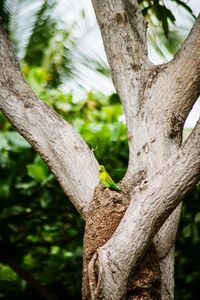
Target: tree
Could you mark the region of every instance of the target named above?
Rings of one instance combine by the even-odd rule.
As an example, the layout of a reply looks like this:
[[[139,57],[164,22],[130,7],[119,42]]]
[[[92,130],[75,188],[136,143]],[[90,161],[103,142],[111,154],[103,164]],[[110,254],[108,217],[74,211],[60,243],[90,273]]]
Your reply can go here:
[[[100,1],[92,0],[103,38],[115,86],[120,97],[125,112],[129,142],[129,160],[127,172],[120,184],[122,193],[104,189],[99,185],[98,164],[93,153],[73,128],[44,103],[35,96],[22,77],[11,46],[4,30],[1,29],[0,39],[1,85],[1,96],[0,109],[16,128],[29,142],[45,161],[72,202],[86,221],[84,242],[83,299],[120,299],[124,297],[128,299],[173,299],[173,280],[174,244],[180,213],[180,203],[200,178],[200,120],[184,145],[181,142],[183,123],[200,93],[199,80],[200,75],[198,50],[200,46],[199,37],[200,17],[198,17],[187,39],[172,61],[164,65],[154,66],[147,58],[146,31],[147,25],[135,1]]]

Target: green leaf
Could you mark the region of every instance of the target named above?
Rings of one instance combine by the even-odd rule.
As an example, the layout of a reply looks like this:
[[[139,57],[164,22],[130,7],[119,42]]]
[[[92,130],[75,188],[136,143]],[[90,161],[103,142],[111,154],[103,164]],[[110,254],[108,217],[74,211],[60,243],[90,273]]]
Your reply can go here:
[[[14,147],[14,150],[23,149],[21,148],[27,149],[32,147],[30,145],[19,133],[15,132],[7,132],[6,131],[5,136],[10,144],[10,145]]]
[[[114,93],[108,98],[110,99],[108,99],[110,104],[115,104],[120,103],[120,99],[118,95],[119,94]]]
[[[15,186],[15,188],[20,189],[28,190],[29,189],[36,186],[38,184],[34,181],[30,181],[30,182],[21,183],[17,183]]]
[[[195,15],[193,13],[192,9],[184,2],[180,0],[171,0],[175,2],[180,6],[181,6],[186,10],[192,15],[194,19],[196,19]]]
[[[46,208],[47,208],[52,201],[52,198],[49,191],[47,190],[45,190],[42,194],[39,200],[41,205],[41,207]]]
[[[10,195],[10,180],[2,180],[1,178],[0,183],[0,197],[1,199],[8,198]]]
[[[189,238],[191,236],[192,228],[191,228],[192,226],[193,225],[189,224],[185,227],[184,227],[183,231],[183,235],[185,238]]]
[[[199,212],[195,215],[194,222],[196,223],[200,223],[200,212]]]
[[[24,207],[17,205],[14,206],[6,207],[2,213],[3,218],[4,217],[7,217],[15,215],[21,215],[19,214],[24,213],[25,209]]]
[[[144,17],[148,14],[148,11],[151,7],[152,6],[149,6],[145,7],[143,10],[142,8],[142,13]]]
[[[5,281],[12,282],[17,279],[17,273],[12,270],[9,266],[5,265],[4,265],[0,263],[0,276],[1,280]]]
[[[0,133],[0,150],[5,149],[9,148],[8,147],[8,142],[5,136],[5,133]]]
[[[197,225],[195,224],[193,224],[192,231],[192,241],[194,244],[198,243],[199,239],[199,235]]]
[[[158,19],[162,24],[163,29],[166,36],[167,37],[169,33],[169,26],[168,19],[173,23],[174,23],[176,19],[175,18],[171,11],[163,5],[157,4],[155,4],[152,6],[156,16]]]
[[[27,167],[28,175],[32,178],[39,182],[41,182],[45,180],[46,178],[46,172],[44,168],[42,166],[34,164],[28,164]]]

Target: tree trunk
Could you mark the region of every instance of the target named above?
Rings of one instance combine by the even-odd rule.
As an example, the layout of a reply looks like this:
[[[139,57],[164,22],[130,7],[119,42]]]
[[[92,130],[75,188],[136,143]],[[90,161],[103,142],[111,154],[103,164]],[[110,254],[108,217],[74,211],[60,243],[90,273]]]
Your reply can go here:
[[[200,24],[199,18],[184,46],[171,63],[159,66],[154,66],[148,61],[146,39],[146,24],[140,12],[137,2],[133,0],[107,1],[101,1],[93,0],[93,3],[110,65],[115,86],[123,104],[129,136],[129,162],[127,174],[122,182],[127,186],[137,174],[141,173],[145,174],[143,178],[144,190],[148,189],[152,184],[150,178],[154,178],[170,158],[177,154],[181,146],[182,130],[187,115],[200,92],[198,82],[200,74],[198,50],[200,46],[198,38]],[[173,299],[174,282],[173,278],[174,270],[174,245],[180,214],[180,206],[171,215],[168,219],[164,218],[160,223],[162,227],[156,235],[152,235],[155,242],[147,241],[141,256],[134,264],[126,268],[128,275],[116,277],[112,274],[107,276],[105,282],[100,286],[101,277],[97,280],[95,292],[91,295],[93,299],[120,299],[124,297],[132,299],[156,299]],[[120,247],[119,227],[123,223],[124,217],[118,228],[118,238],[116,233],[107,244],[112,245],[113,249],[112,253],[115,258],[113,263],[109,245],[105,245],[96,252],[99,258],[95,257],[93,263],[93,270],[90,263],[88,269],[92,278],[98,277],[105,270],[101,270],[101,262],[105,267],[106,261],[109,266],[106,271],[123,273],[123,265],[118,262],[116,258],[123,260],[120,255],[116,255],[117,250],[114,246],[114,240],[118,239],[118,246]],[[134,201],[141,198],[144,192],[139,183],[139,191],[133,186],[130,198],[134,209]],[[109,277],[113,277],[110,282],[116,281],[116,287],[115,292],[113,285],[110,294],[102,291],[108,289],[109,285],[107,281]],[[186,60],[186,53],[191,53],[191,44],[195,46],[192,50],[192,60]],[[138,282],[149,282],[145,288],[142,284],[141,288],[137,287]],[[109,212],[108,224],[113,220]],[[92,275],[96,268],[98,276]],[[120,287],[116,280],[123,282]],[[152,273],[152,281],[148,281],[151,273]],[[140,216],[136,214],[135,223]],[[93,227],[97,220],[93,219]],[[141,205],[139,215],[143,210]],[[85,245],[87,237],[87,229],[85,239]],[[164,186],[160,185],[164,192]],[[138,194],[135,200],[134,194]],[[128,291],[124,292],[125,286]],[[90,215],[87,220],[90,222]],[[131,281],[133,286],[129,286]],[[91,291],[94,286],[90,286]]]
[[[83,274],[83,280],[82,291],[83,299],[87,300],[91,299],[90,291],[91,285],[97,285],[97,278],[98,270],[93,270],[97,273],[94,274],[95,282],[89,282],[88,265],[98,248],[104,245],[105,243],[112,235],[120,221],[125,211],[129,204],[130,200],[129,192],[125,190],[125,187],[120,186],[123,190],[123,195],[107,189],[105,190],[100,186],[96,188],[91,214],[89,213],[85,228],[84,243]],[[139,260],[137,267],[131,271],[126,285],[124,283],[125,299],[153,299],[157,300],[161,299],[161,275],[157,251],[154,243],[151,243],[143,257]],[[95,295],[94,299],[105,299],[96,295]]]

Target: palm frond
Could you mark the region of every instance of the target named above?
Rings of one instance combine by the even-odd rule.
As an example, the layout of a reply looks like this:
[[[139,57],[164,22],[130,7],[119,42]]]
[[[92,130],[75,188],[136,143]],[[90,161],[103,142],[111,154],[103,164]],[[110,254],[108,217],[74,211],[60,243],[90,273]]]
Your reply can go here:
[[[2,0],[0,8],[0,13],[5,15],[9,21],[10,34],[14,42],[18,58],[27,62],[31,65],[44,67],[52,80],[47,81],[49,85],[55,87],[61,87],[65,90],[75,93],[86,89],[101,90],[106,93],[114,90],[110,77],[110,73],[99,30],[95,18],[92,6],[89,1],[59,0]],[[138,0],[143,12],[149,23],[148,36],[148,42],[149,52],[155,54],[156,52],[160,63],[170,60],[182,44],[184,35],[180,25],[176,29],[173,23],[175,20],[175,14],[178,23],[177,12],[178,8],[182,7],[189,14],[186,16],[192,16],[192,11],[184,0],[172,0],[171,2],[162,0]],[[184,20],[188,19],[184,15]],[[191,18],[187,24],[191,23]],[[163,32],[163,25],[165,29]]]

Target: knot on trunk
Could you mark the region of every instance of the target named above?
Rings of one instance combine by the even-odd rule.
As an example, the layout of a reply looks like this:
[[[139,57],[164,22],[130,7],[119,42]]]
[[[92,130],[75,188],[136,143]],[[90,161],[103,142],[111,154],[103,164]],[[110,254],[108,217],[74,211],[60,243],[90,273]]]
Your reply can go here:
[[[171,115],[169,125],[170,123],[169,127],[170,125],[169,132],[169,136],[170,138],[174,138],[182,134],[182,131],[184,122],[183,118],[180,114],[176,113],[173,112]]]

